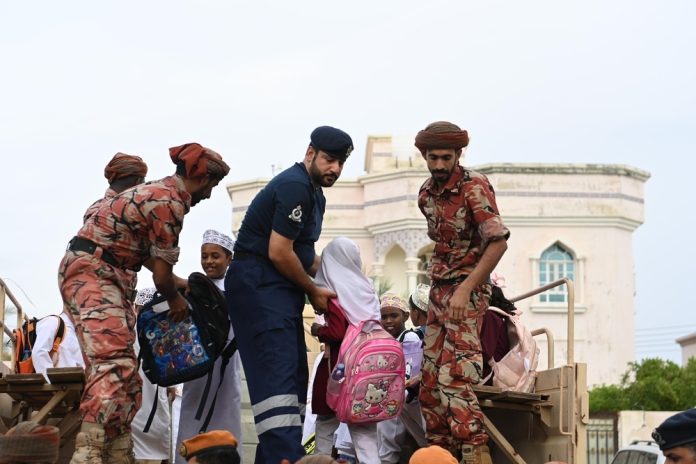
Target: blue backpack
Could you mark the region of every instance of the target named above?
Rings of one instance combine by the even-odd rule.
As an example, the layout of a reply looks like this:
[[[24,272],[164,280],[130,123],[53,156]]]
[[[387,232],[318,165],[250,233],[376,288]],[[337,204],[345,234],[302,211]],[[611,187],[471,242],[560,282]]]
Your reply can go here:
[[[144,306],[138,315],[137,326],[138,339],[141,347],[139,355],[145,375],[151,383],[159,386],[167,387],[209,375],[195,419],[200,419],[210,390],[213,366],[218,357],[223,356],[218,387],[222,382],[226,366],[236,351],[236,341],[227,339],[230,326],[224,295],[211,280],[201,273],[194,272],[188,277],[189,292],[185,297],[189,304],[189,314],[182,322],[174,322],[168,318],[168,305],[166,299],[158,293]],[[217,397],[217,390],[203,426],[203,431],[207,428]],[[149,418],[144,431],[148,431],[151,420]],[[156,408],[156,403],[150,415],[153,419]]]

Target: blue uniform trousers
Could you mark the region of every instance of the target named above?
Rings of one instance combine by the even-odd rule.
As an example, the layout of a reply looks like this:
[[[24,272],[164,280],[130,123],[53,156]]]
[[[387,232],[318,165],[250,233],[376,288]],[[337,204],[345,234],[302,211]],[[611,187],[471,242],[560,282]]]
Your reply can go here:
[[[283,458],[295,462],[305,454],[301,441],[307,394],[308,370],[302,315],[305,298],[304,293],[280,274],[270,262],[262,258],[247,257],[247,259],[233,260],[226,277],[225,285],[228,307],[246,377],[259,443],[256,454],[255,464],[278,464]]]

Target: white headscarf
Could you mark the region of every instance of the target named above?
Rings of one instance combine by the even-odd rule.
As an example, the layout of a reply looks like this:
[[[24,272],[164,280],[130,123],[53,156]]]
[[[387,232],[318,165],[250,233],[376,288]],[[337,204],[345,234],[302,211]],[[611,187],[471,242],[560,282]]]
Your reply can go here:
[[[351,324],[356,325],[367,320],[381,320],[380,303],[371,281],[363,274],[359,248],[353,241],[345,237],[338,237],[330,242],[322,252],[320,268],[317,273],[315,282],[318,286],[332,289],[338,296],[338,301],[345,311],[347,317]]]
[[[222,233],[215,230],[209,229],[204,232],[202,240],[202,244],[215,244],[220,246],[232,253],[233,251],[235,240],[232,238]]]

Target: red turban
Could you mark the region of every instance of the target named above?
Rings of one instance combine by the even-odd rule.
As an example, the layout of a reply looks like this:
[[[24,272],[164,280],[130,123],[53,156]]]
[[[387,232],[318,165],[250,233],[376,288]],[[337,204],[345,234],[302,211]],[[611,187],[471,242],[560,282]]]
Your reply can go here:
[[[25,462],[57,462],[59,452],[60,436],[58,427],[42,425],[28,420],[27,422],[21,422],[17,425],[9,430],[5,435],[0,434],[0,463]]]
[[[170,157],[177,166],[184,166],[185,176],[191,178],[197,178],[209,175],[220,180],[228,174],[230,168],[223,160],[218,153],[197,143],[190,143],[175,147],[169,148]]]
[[[468,131],[460,129],[457,125],[444,121],[438,121],[428,125],[425,129],[418,132],[415,141],[415,146],[425,155],[427,149],[453,149],[457,150],[467,146],[469,142]]]
[[[116,180],[125,177],[132,176],[145,177],[148,170],[147,166],[143,160],[139,157],[118,152],[111,160],[104,169],[104,175],[110,184]]]

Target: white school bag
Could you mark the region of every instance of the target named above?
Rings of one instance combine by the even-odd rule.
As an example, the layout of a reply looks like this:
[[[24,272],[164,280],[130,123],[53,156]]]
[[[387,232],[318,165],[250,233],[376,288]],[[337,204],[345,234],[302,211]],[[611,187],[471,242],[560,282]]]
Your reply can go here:
[[[511,348],[501,360],[496,362],[492,356],[488,363],[492,368],[493,385],[502,389],[528,393],[533,392],[535,384],[539,354],[539,349],[530,331],[520,320],[521,312],[508,313],[496,307],[490,306],[488,310],[493,311],[505,318]],[[488,379],[484,379],[483,384]]]

